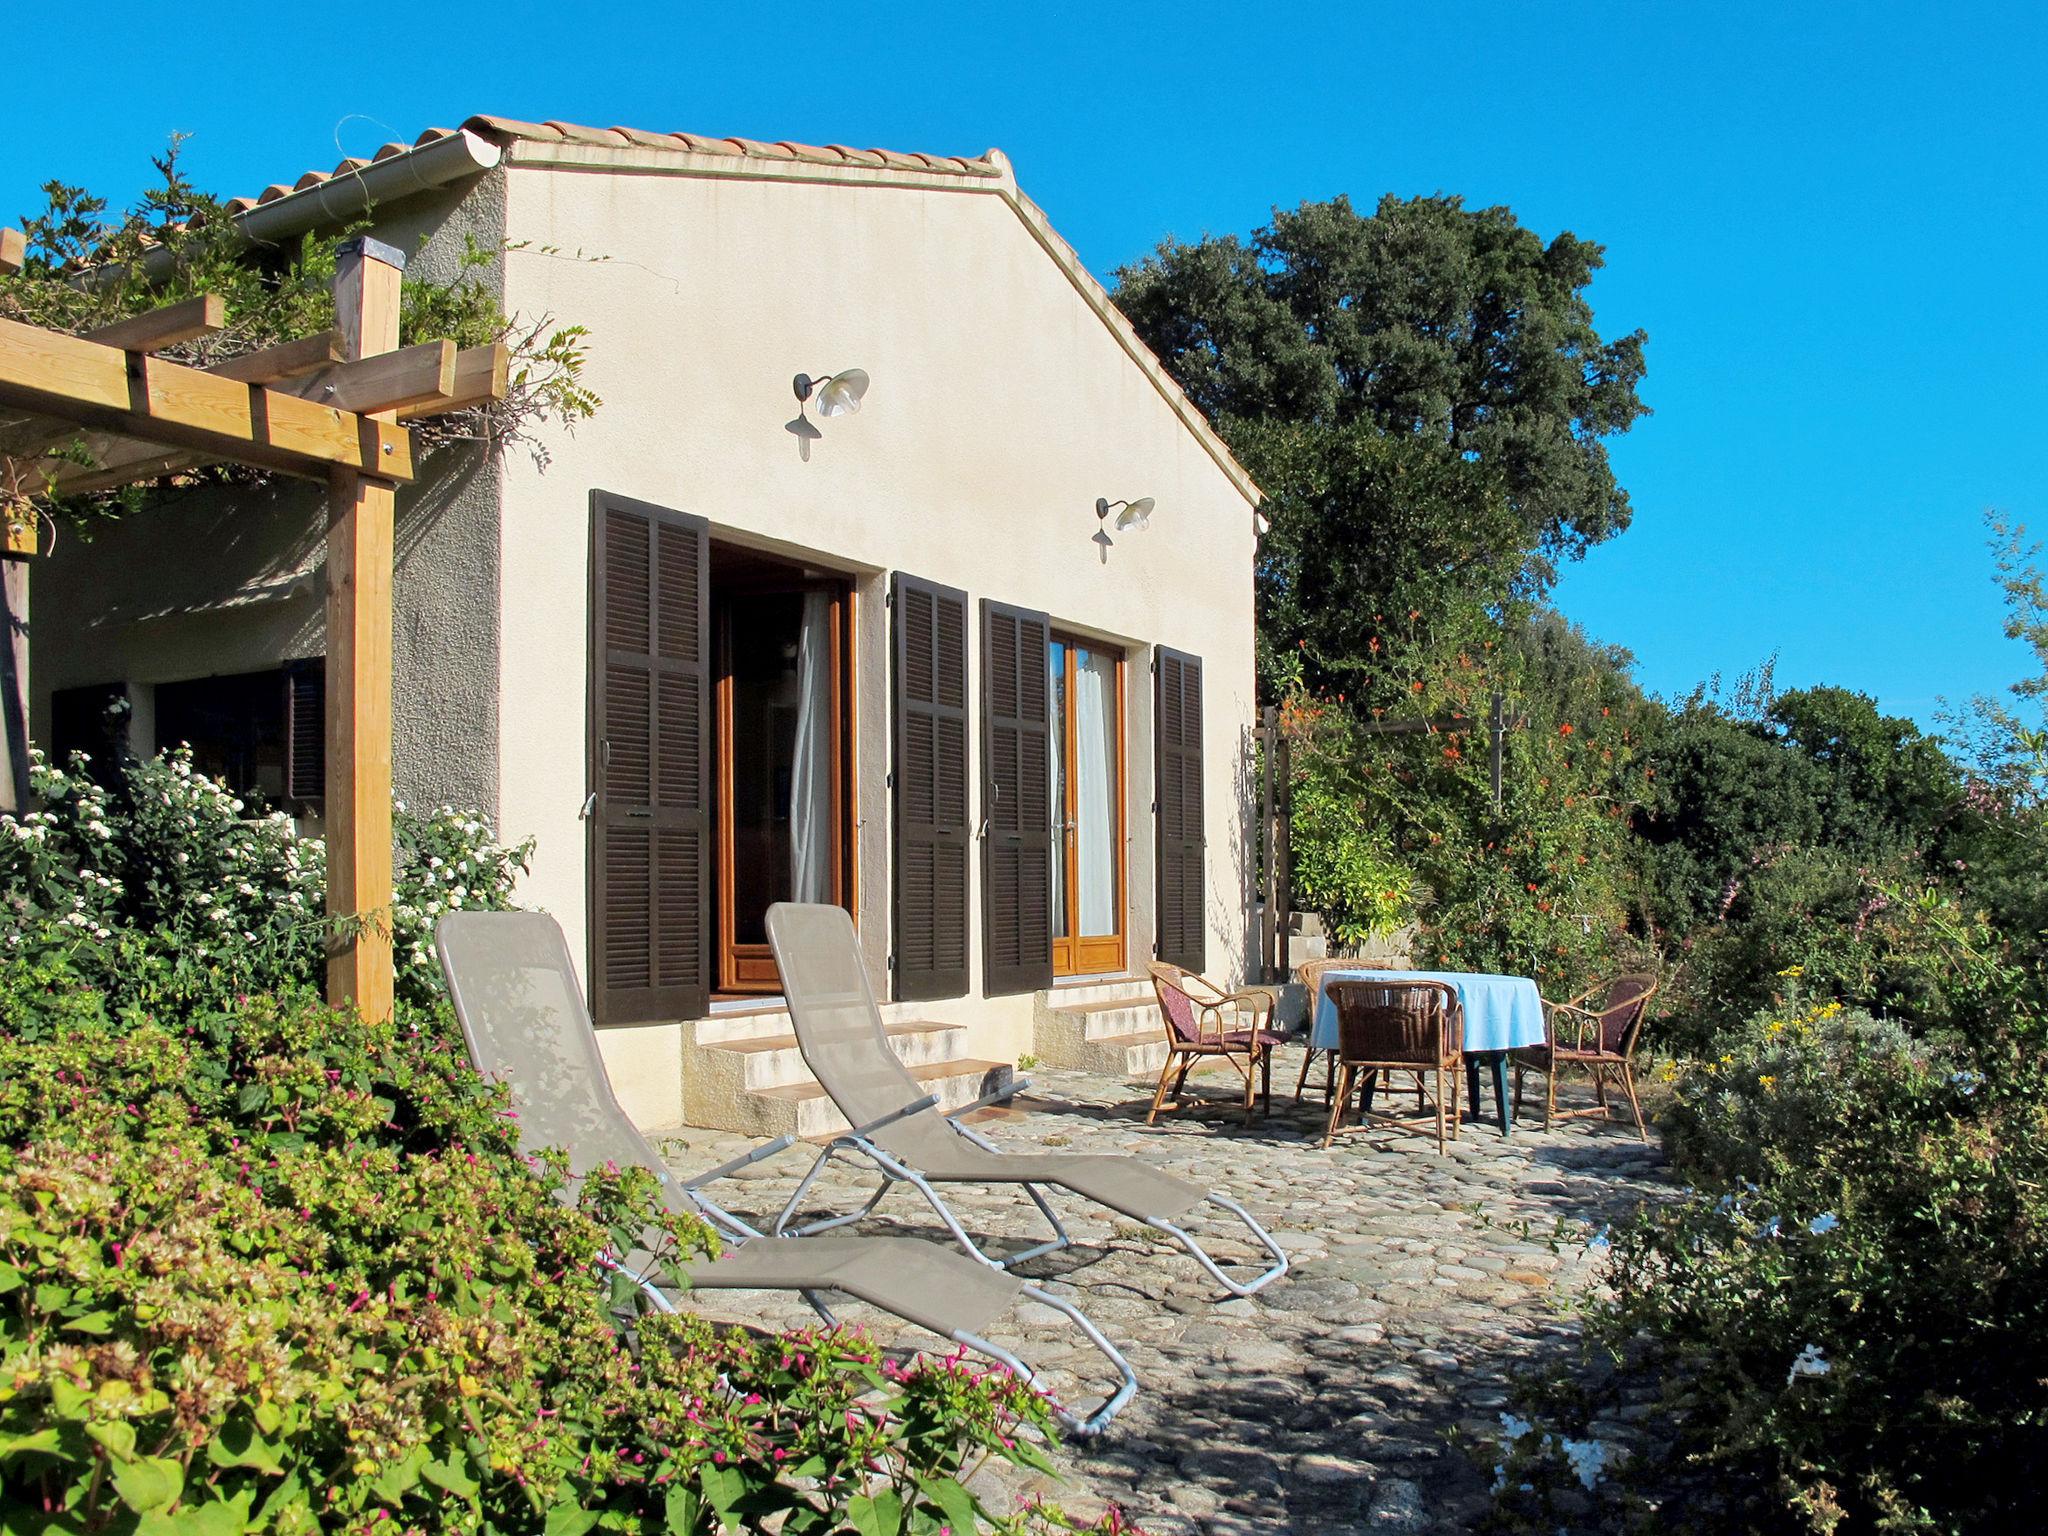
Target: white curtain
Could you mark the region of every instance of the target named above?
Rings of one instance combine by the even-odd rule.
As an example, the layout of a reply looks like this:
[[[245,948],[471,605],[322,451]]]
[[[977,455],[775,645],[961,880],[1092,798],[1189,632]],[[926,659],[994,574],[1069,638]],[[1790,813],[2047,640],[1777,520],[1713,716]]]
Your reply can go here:
[[[821,591],[804,595],[798,648],[797,711],[790,789],[791,900],[821,904],[832,900],[831,691],[831,597]]]
[[[1080,935],[1106,935],[1120,931],[1116,908],[1116,766],[1112,756],[1115,740],[1115,658],[1079,650],[1076,659],[1076,837],[1079,884]]]

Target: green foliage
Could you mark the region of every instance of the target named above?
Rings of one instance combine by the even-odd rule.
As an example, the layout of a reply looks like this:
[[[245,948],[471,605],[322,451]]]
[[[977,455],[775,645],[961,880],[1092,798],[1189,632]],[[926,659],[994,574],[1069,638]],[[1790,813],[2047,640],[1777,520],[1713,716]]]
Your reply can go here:
[[[202,293],[220,295],[226,306],[226,329],[165,350],[171,359],[202,366],[332,328],[335,240],[307,235],[288,249],[252,248],[239,232],[223,201],[194,187],[180,161],[180,139],[174,138],[165,154],[153,158],[160,180],[118,216],[109,216],[107,200],[56,180],[44,184],[45,208],[20,220],[29,252],[21,272],[0,276],[0,316],[77,334]],[[504,312],[491,273],[501,254],[468,239],[447,282],[409,275],[402,282],[400,344],[447,338],[466,348],[504,342],[512,356],[510,394],[505,401],[414,423],[423,450],[456,439],[530,442],[533,428],[549,421],[572,425],[591,416],[601,403],[582,380],[586,338],[583,328]],[[140,495],[133,487],[122,496],[100,495],[53,509],[74,519],[117,510]],[[49,490],[47,482],[0,487],[0,510],[17,516]],[[247,483],[263,475],[247,468],[222,467],[186,473],[182,481]],[[57,455],[74,462],[92,462],[81,449]]]
[[[981,1511],[962,1481],[988,1455],[1037,1466],[1050,1411],[1038,1396],[1004,1375],[978,1376],[955,1359],[900,1368],[851,1331],[761,1335],[714,1327],[697,1314],[619,1316],[594,1266],[605,1250],[652,1242],[664,1264],[714,1246],[706,1228],[664,1210],[650,1174],[600,1171],[567,1192],[553,1161],[522,1157],[502,1098],[451,1050],[446,1021],[381,1026],[318,1008],[260,1000],[126,1027],[68,1027],[37,1041],[0,1037],[0,1526],[10,1532],[479,1531],[564,1536],[597,1530],[679,1536],[767,1526],[798,1533],[1047,1528],[1052,1518]]]
[[[1515,617],[1511,627],[1454,605],[1446,615],[1372,613],[1365,649],[1373,664],[1371,697],[1400,702],[1363,708],[1343,694],[1312,695],[1283,657],[1275,670],[1288,692],[1281,718],[1295,748],[1297,808],[1294,839],[1296,866],[1317,867],[1347,841],[1391,840],[1393,857],[1416,877],[1417,957],[1446,968],[1527,974],[1567,995],[1612,960],[1635,909],[1637,851],[1628,836],[1629,816],[1646,782],[1640,758],[1643,702],[1607,656],[1549,616]],[[1493,804],[1487,722],[1494,690],[1503,694],[1505,718],[1515,723],[1504,754],[1501,806]],[[1344,787],[1346,799],[1304,824],[1299,811],[1301,794],[1322,795],[1319,782]],[[1401,733],[1373,731],[1369,725],[1437,721],[1437,728]]]
[[[1601,247],[1563,232],[1546,244],[1502,208],[1468,209],[1458,197],[1383,198],[1369,215],[1342,197],[1281,212],[1254,234],[1167,243],[1117,276],[1116,303],[1267,490],[1271,525],[1260,563],[1261,628],[1274,651],[1309,640],[1312,684],[1358,691],[1341,666],[1361,665],[1357,615],[1377,607],[1439,611],[1451,589],[1482,606],[1548,586],[1555,563],[1626,528],[1631,508],[1609,465],[1604,441],[1646,413],[1635,392],[1645,372],[1641,332],[1609,342],[1597,334],[1585,291],[1602,263]]]
[[[1292,880],[1298,903],[1321,914],[1327,932],[1348,950],[1387,936],[1413,915],[1414,883],[1412,873],[1394,858],[1384,834],[1375,828],[1369,814],[1370,799],[1363,787],[1350,779],[1351,755],[1334,749],[1312,706],[1299,699],[1292,701],[1286,714],[1294,764],[1291,802]]]
[[[1717,1055],[1678,1074],[1667,1142],[1690,1189],[1610,1229],[1609,1289],[1588,1316],[1593,1339],[1625,1366],[1614,1386],[1654,1381],[1660,1388],[1642,1452],[1617,1491],[1654,1494],[1666,1530],[1921,1532],[2002,1528],[2030,1499],[2048,1416],[2048,1027],[2031,1007],[2009,997],[1979,1030],[1933,1043],[1829,1003],[1786,1002],[1722,1038]]]
[[[263,813],[193,767],[188,752],[123,764],[113,790],[96,783],[82,754],[61,770],[33,757],[31,778],[41,809],[0,818],[0,907],[9,918],[0,949],[14,964],[0,972],[0,998],[15,1032],[28,1032],[77,1010],[80,984],[102,994],[110,1012],[211,1004],[256,991],[314,992],[320,984],[331,927],[325,914],[325,848],[321,839],[297,837],[289,816]],[[441,984],[431,950],[432,923],[447,909],[506,907],[532,846],[498,844],[484,819],[448,808],[421,815],[396,807],[395,903],[391,914],[363,914],[359,922],[387,924],[393,937],[399,998],[422,1007],[440,996]]]

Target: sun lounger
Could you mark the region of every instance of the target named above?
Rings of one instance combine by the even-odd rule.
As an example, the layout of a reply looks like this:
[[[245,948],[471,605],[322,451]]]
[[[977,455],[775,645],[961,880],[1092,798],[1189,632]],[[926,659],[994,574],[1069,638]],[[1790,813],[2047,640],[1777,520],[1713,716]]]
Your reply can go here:
[[[435,930],[439,958],[472,1061],[480,1072],[509,1085],[524,1146],[565,1150],[573,1176],[606,1165],[641,1165],[656,1174],[669,1210],[701,1216],[719,1229],[730,1245],[722,1257],[680,1265],[691,1288],[799,1292],[828,1324],[837,1322],[820,1293],[845,1294],[1000,1362],[1028,1382],[1034,1374],[1019,1358],[984,1338],[981,1332],[1022,1298],[1045,1304],[1069,1318],[1113,1366],[1121,1381],[1111,1396],[1085,1417],[1062,1411],[1062,1421],[1077,1434],[1098,1434],[1133,1395],[1138,1382],[1130,1366],[1088,1318],[1067,1301],[923,1240],[841,1236],[828,1239],[767,1237],[699,1192],[701,1188],[791,1145],[787,1136],[690,1180],[676,1179],[615,1099],[560,927],[545,913],[460,911],[443,917]],[[630,1276],[660,1310],[674,1311],[651,1252],[613,1257],[609,1266]]]
[[[803,1059],[853,1128],[831,1140],[788,1202],[773,1230],[802,1238],[859,1220],[873,1210],[897,1181],[918,1189],[966,1252],[1001,1269],[1069,1245],[1072,1241],[1039,1187],[1063,1188],[1173,1237],[1233,1296],[1250,1296],[1289,1268],[1284,1252],[1240,1204],[1129,1156],[1028,1156],[1004,1152],[966,1125],[939,1112],[890,1050],[848,914],[834,905],[779,903],[768,908],[767,925]],[[1054,1238],[998,1260],[972,1239],[934,1187],[946,1183],[1019,1184],[1052,1227]],[[1273,1263],[1247,1282],[1227,1274],[1180,1222],[1205,1203],[1233,1213],[1268,1252]],[[835,1157],[861,1155],[881,1172],[882,1184],[862,1209],[794,1228],[790,1226],[816,1179]],[[1026,1085],[1020,1082],[967,1108],[1006,1099]]]

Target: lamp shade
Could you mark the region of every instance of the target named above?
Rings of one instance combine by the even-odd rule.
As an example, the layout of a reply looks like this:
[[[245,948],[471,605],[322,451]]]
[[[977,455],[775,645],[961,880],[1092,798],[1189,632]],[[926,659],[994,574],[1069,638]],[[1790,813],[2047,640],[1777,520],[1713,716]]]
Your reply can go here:
[[[1149,518],[1156,502],[1149,496],[1130,502],[1118,516],[1116,525],[1119,531],[1134,528],[1143,531],[1149,524]]]
[[[858,368],[845,370],[834,375],[816,389],[816,410],[819,417],[830,418],[857,412],[870,383],[869,374]]]

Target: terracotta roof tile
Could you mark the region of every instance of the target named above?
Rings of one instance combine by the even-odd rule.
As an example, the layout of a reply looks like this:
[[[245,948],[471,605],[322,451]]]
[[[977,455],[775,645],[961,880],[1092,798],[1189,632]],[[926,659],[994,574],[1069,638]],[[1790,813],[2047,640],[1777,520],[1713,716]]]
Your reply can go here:
[[[856,148],[842,144],[821,146],[795,141],[767,142],[738,137],[713,138],[686,132],[659,132],[623,127],[599,128],[557,121],[541,123],[490,115],[467,118],[460,129],[429,127],[410,144],[395,141],[382,145],[371,158],[349,157],[328,171],[306,171],[292,186],[277,182],[253,198],[241,197],[227,200],[228,211],[237,214],[338,177],[359,172],[369,165],[403,155],[467,131],[500,144],[520,140],[542,143],[571,143],[607,148],[636,148],[682,154],[715,155],[875,169],[891,169],[979,178],[1001,178],[1007,166],[993,151],[972,158]]]

